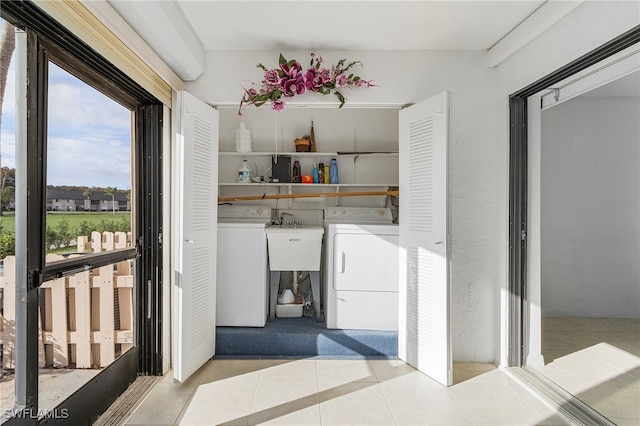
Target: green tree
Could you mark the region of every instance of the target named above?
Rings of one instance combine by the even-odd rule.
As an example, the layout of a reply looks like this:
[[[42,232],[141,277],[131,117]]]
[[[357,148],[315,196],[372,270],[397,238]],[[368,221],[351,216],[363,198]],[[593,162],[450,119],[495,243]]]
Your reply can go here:
[[[5,206],[9,206],[15,199],[15,187],[11,185],[12,186],[4,186],[4,184],[0,186],[0,211],[3,211]]]
[[[77,232],[78,236],[86,236],[90,237],[91,236],[91,232],[95,230],[96,226],[92,223],[88,221],[84,220],[78,226]]]
[[[117,192],[118,191],[116,187],[107,187],[105,190],[105,194],[111,196],[112,200],[112,212],[115,216],[115,196]]]
[[[4,231],[0,231],[0,259],[4,259],[7,256],[15,254],[15,236],[12,234]]]
[[[73,231],[70,226],[69,222],[65,217],[58,222],[56,229],[58,238],[60,243],[66,247],[70,246],[70,242],[73,237]]]

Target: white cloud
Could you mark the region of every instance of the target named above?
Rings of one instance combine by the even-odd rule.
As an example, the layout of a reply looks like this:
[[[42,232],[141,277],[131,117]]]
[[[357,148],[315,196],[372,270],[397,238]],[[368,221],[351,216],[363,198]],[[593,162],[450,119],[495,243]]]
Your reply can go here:
[[[55,134],[62,130],[66,132],[78,131],[82,132],[95,127],[110,127],[108,128],[130,130],[131,118],[131,112],[125,108],[93,89],[76,80],[75,82],[53,82],[49,87],[49,130]]]
[[[47,161],[50,166],[47,175],[47,184],[54,185],[92,186],[104,187],[113,186],[122,189],[131,189],[131,157],[130,146],[123,145],[120,141],[114,140],[109,141],[90,139],[60,138],[53,138],[49,140]]]
[[[131,189],[131,112],[122,106],[53,64],[50,68],[48,123],[48,150],[47,155],[48,169],[47,176],[48,184],[57,185],[115,186],[121,189]],[[1,140],[2,166],[15,167],[15,137],[14,133],[15,109],[15,74],[13,60],[9,71],[2,113],[2,129]]]
[[[1,151],[1,157],[2,167],[15,168],[15,136],[13,133],[5,132],[3,129],[1,136],[1,144],[2,142]]]

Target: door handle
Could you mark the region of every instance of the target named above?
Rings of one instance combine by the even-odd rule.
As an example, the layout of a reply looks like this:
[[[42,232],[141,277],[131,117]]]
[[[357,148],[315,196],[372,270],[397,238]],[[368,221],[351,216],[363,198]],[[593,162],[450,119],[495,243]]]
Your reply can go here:
[[[341,252],[341,266],[340,271],[341,273],[345,273],[346,265],[346,256],[345,252]]]
[[[187,239],[183,240],[188,243],[191,243],[192,244],[196,242],[193,240]]]
[[[444,244],[443,243],[442,239],[441,241],[438,241],[433,244],[438,245]]]

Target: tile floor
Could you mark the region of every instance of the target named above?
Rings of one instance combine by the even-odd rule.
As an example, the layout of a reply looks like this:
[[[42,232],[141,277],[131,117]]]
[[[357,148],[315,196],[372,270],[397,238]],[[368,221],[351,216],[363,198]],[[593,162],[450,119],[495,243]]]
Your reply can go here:
[[[640,426],[640,319],[604,318],[544,318],[542,325],[542,350],[546,365],[535,368],[545,376],[620,426],[629,425]]]
[[[246,425],[269,424],[310,425],[511,425],[567,425],[555,409],[523,387],[505,370],[484,364],[456,364],[455,385],[447,388],[435,382],[420,372],[398,360],[344,360],[303,359],[297,360],[211,360],[183,384],[173,383],[170,373],[158,383],[126,421],[125,425]]]

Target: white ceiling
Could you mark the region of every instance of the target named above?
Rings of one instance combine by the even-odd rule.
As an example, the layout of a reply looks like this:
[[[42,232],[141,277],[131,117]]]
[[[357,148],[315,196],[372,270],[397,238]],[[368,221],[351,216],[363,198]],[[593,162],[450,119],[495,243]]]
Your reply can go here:
[[[180,1],[177,4],[206,51],[219,50],[257,50],[308,49],[351,50],[462,49],[487,49],[491,47],[542,5],[545,1],[358,1],[236,1]]]
[[[580,5],[585,0],[386,0],[100,0],[81,0],[90,9],[96,10],[98,3],[104,3],[126,25],[132,28],[183,81],[193,81],[203,72],[205,52],[226,51],[281,51],[303,50],[320,52],[324,50],[481,50],[487,51],[487,66],[495,66],[543,31]]]

